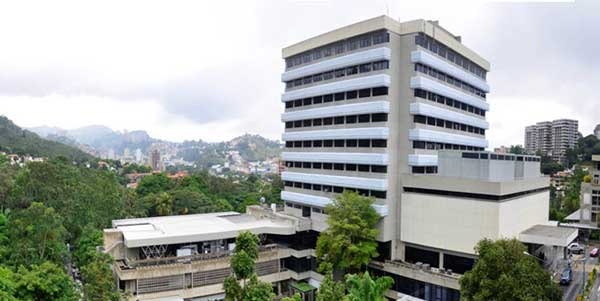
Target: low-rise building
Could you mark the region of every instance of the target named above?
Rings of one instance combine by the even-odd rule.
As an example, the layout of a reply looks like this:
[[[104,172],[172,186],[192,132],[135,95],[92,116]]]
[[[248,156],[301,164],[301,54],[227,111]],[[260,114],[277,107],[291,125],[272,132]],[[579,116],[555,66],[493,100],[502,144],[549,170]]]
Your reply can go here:
[[[130,300],[149,300],[171,298],[175,300],[191,300],[202,296],[206,300],[224,300],[223,280],[231,274],[230,256],[235,246],[235,238],[241,231],[249,231],[261,237],[260,255],[256,263],[256,269],[259,279],[272,283],[275,291],[280,294],[288,294],[291,290],[290,285],[297,282],[304,282],[308,285],[317,285],[322,280],[322,276],[315,272],[314,247],[317,233],[310,231],[310,220],[278,213],[273,210],[252,205],[246,214],[231,212],[118,220],[112,221],[112,228],[104,230],[104,251],[114,258],[114,273],[117,278],[119,289],[130,294]]]

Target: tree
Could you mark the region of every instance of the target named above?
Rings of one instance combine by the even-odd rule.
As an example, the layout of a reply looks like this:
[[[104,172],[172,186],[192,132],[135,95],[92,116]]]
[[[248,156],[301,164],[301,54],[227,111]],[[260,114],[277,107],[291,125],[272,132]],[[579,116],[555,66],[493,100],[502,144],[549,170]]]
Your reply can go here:
[[[14,296],[16,289],[16,284],[14,279],[15,277],[13,272],[9,269],[0,265],[0,300],[11,301],[18,301]]]
[[[102,231],[93,227],[89,225],[85,227],[83,233],[76,242],[75,246],[75,250],[73,253],[74,260],[79,267],[82,267],[90,263],[94,260],[98,253],[97,248],[98,247],[103,245],[103,238]]]
[[[149,175],[142,178],[137,186],[136,191],[139,196],[143,197],[153,193],[157,193],[166,191],[170,189],[173,184],[171,180],[163,173],[159,173],[157,174]]]
[[[8,229],[9,247],[10,249],[9,260],[14,266],[23,265],[28,266],[34,264],[40,264],[47,260],[57,263],[61,263],[66,251],[65,241],[67,233],[62,224],[62,217],[52,208],[47,208],[42,203],[33,202],[29,208],[15,212],[9,220]]]
[[[270,283],[259,281],[257,275],[253,274],[244,288],[243,299],[241,300],[248,301],[271,301],[275,296],[273,289]]]
[[[280,301],[303,301],[301,295],[298,293],[297,293],[290,297],[285,297]],[[332,300],[336,300],[334,299],[329,299]],[[340,300],[342,299],[337,299]],[[317,300],[319,300],[318,298]]]
[[[468,300],[561,300],[561,290],[551,279],[550,274],[541,267],[536,259],[526,254],[526,247],[516,239],[503,239],[496,241],[485,239],[476,244],[475,250],[479,257],[473,269],[465,273],[460,280],[461,299]]]
[[[223,285],[227,301],[245,301],[249,300],[260,301],[270,301],[274,296],[272,288],[270,284],[259,281],[255,271],[255,260],[258,259],[259,251],[259,240],[257,236],[249,232],[245,231],[240,233],[236,239],[236,246],[231,261],[231,266],[233,274],[225,279]],[[242,285],[239,284],[242,280]]]
[[[525,150],[522,145],[511,145],[509,151],[509,153],[514,154],[524,154],[526,153]]]
[[[366,272],[361,275],[352,274],[346,276],[346,286],[348,290],[347,301],[360,301],[364,300],[377,301],[386,301],[385,292],[393,285],[393,278],[386,276],[375,279],[371,278],[368,272]]]
[[[8,220],[6,216],[2,213],[0,211],[0,262],[4,262],[7,259],[9,250],[8,248],[9,244],[8,229]]]
[[[332,276],[331,265],[322,265],[322,273],[324,269],[325,276],[320,286],[316,296],[317,301],[342,300],[345,295],[345,287],[343,282],[338,282],[334,281]]]
[[[68,275],[56,264],[47,261],[39,265],[33,265],[28,269],[22,266],[18,270],[15,274],[17,279],[16,284],[16,297],[20,300],[26,301],[49,300],[65,301],[78,300],[76,296],[73,283]]]
[[[259,238],[255,235],[248,231],[244,231],[239,234],[236,239],[236,245],[235,250],[236,252],[243,251],[253,260],[258,259],[259,251]]]
[[[148,195],[144,198],[147,204],[152,208],[151,212],[154,213],[151,215],[167,216],[172,214],[173,206],[173,201],[171,195],[165,192],[156,193]]]
[[[326,206],[325,211],[329,216],[327,221],[328,225],[328,229],[320,234],[317,241],[316,254],[319,260],[331,263],[334,269],[341,269],[358,270],[369,263],[371,259],[378,256],[376,239],[378,232],[375,227],[380,217],[372,207],[374,199],[362,196],[356,193],[347,191],[334,199],[332,203]]]
[[[83,288],[84,296],[84,300],[89,301],[99,300],[116,301],[120,301],[120,294],[117,292],[110,264],[112,261],[109,255],[97,252],[91,261],[86,265],[82,267],[81,271],[84,284]]]

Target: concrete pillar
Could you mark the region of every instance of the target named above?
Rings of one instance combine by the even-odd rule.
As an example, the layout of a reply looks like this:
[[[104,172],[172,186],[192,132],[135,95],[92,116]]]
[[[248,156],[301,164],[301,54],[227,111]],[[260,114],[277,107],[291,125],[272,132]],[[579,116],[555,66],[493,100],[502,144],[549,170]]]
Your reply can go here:
[[[439,252],[439,268],[444,268],[444,254],[443,252]]]
[[[405,244],[402,242],[398,240],[396,240],[396,249],[395,247],[396,252],[395,257],[392,257],[393,260],[396,260],[405,261]]]

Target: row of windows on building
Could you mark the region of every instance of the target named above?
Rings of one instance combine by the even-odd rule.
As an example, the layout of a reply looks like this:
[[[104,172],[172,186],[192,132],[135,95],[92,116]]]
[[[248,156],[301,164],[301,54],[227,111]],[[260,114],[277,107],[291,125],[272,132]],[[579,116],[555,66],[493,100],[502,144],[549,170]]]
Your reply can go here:
[[[486,77],[486,70],[481,67],[448,47],[423,33],[416,34],[415,43],[424,48],[429,50],[434,53],[461,67],[465,70],[483,79],[487,78]]]
[[[357,192],[359,194],[365,196],[373,196],[371,197],[386,199],[386,191],[372,190],[351,188],[347,187],[327,185],[315,184],[299,182],[289,181],[284,181],[284,186],[317,191],[338,193],[342,193],[345,191]]]
[[[478,151],[482,151],[485,149],[482,147],[477,147],[464,145],[452,144],[423,141],[414,140],[413,143],[413,148],[416,149],[440,150],[463,150]]]
[[[333,125],[353,124],[360,123],[365,123],[386,122],[388,119],[388,113],[375,113],[373,114],[368,114],[352,115],[331,117],[308,119],[303,120],[289,121],[285,122],[285,128],[292,128],[313,127]]]
[[[325,103],[329,103],[335,101],[342,101],[360,98],[364,98],[388,95],[388,87],[376,87],[372,88],[369,88],[336,93],[332,94],[321,95],[312,97],[292,100],[285,102],[285,108],[291,108],[298,107],[315,105]]]
[[[331,170],[361,172],[383,173],[387,173],[387,166],[385,165],[354,164],[346,163],[335,163],[313,162],[289,161],[285,162],[286,167],[291,168],[318,169],[327,170]]]
[[[494,154],[482,153],[474,153],[462,152],[462,158],[473,159],[483,159],[513,161],[519,161],[536,162],[540,162],[540,157],[532,157],[513,155]]]
[[[412,166],[411,170],[413,174],[437,174],[437,166]]]
[[[285,146],[287,148],[321,148],[323,147],[327,148],[336,147],[345,147],[352,148],[350,147],[371,148],[387,148],[387,139],[337,139],[335,140],[313,140],[291,141],[286,141]]]
[[[600,205],[600,196],[598,195],[592,195],[592,205],[596,206],[599,205]]]
[[[432,117],[428,116],[420,115],[414,115],[414,122],[417,123],[430,125],[440,127],[444,127],[450,129],[463,131],[480,135],[485,135],[485,129],[480,128],[469,125]]]
[[[357,74],[361,74],[368,73],[375,71],[384,70],[389,68],[389,61],[385,60],[357,65],[326,72],[316,74],[307,76],[286,82],[286,88],[291,88],[306,85],[313,83],[330,80],[334,78],[340,78]]]
[[[286,201],[285,202],[285,206],[289,208],[301,209],[304,207],[310,207],[313,213],[326,214],[324,210],[324,208],[316,207],[312,206],[308,206],[292,202]]]
[[[431,67],[419,63],[415,63],[415,71],[425,74],[438,79],[442,81],[450,84],[462,90],[486,99],[486,93],[483,91],[473,86],[444,73]]]
[[[371,46],[389,42],[389,33],[383,29],[378,31],[372,32],[335,42],[324,46],[309,50],[293,56],[286,58],[286,68],[302,65],[328,57],[354,51],[362,48],[366,48]]]
[[[438,94],[420,89],[414,89],[414,96],[436,102],[440,104],[444,104],[447,106],[462,110],[468,112],[473,113],[485,117],[486,115],[486,111],[482,109],[476,107]]]

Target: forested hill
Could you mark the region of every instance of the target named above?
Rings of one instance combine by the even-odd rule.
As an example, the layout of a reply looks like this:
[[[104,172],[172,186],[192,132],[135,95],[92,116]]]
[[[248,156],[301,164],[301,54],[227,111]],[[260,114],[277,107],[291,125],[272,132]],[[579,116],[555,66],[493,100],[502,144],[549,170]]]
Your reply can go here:
[[[77,162],[90,161],[95,158],[77,148],[57,142],[44,139],[31,131],[25,130],[16,125],[9,119],[4,116],[0,116],[0,151],[22,155],[30,155],[36,157],[44,157],[53,158],[61,156]]]

